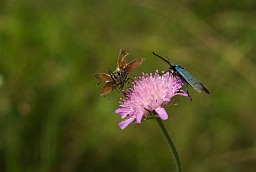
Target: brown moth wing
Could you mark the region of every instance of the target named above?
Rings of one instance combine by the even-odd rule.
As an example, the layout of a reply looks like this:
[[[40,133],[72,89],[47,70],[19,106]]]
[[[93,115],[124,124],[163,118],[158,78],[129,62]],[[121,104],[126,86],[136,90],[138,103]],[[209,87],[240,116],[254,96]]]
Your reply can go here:
[[[101,82],[105,83],[111,80],[111,76],[109,74],[103,73],[96,73],[94,76]]]
[[[138,68],[144,61],[146,59],[142,58],[138,58],[140,59],[136,59],[128,63],[127,67],[125,68],[125,72],[128,73],[132,73],[134,69]]]
[[[119,68],[123,69],[127,64],[129,62],[127,62],[129,54],[125,49],[121,48],[119,54],[117,62],[118,69]]]
[[[112,81],[105,83],[105,84],[103,88],[101,94],[100,92],[100,96],[105,96],[111,92],[111,91],[117,87],[117,86],[114,81]]]

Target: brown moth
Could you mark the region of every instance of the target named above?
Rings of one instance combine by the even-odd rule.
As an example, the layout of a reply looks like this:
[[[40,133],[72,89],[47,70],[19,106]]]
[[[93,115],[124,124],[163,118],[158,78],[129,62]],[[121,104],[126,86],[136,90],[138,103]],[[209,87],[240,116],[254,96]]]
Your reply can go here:
[[[100,83],[104,83],[104,85],[102,91],[100,95],[103,96],[104,96],[111,92],[112,90],[117,88],[118,87],[119,87],[121,91],[122,89],[123,88],[125,83],[127,82],[129,78],[127,78],[128,74],[132,73],[134,70],[135,69],[139,67],[144,61],[144,58],[135,59],[135,60],[128,62],[128,58],[129,54],[125,49],[121,48],[121,50],[120,50],[117,62],[117,66],[116,70],[112,72],[109,69],[108,72],[110,73],[97,73],[96,72],[95,77],[101,82],[96,85],[99,85]]]

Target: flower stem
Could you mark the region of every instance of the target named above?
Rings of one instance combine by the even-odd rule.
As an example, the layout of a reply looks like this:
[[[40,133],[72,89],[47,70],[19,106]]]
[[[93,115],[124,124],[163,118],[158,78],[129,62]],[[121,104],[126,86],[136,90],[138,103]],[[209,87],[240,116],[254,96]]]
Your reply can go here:
[[[163,123],[161,119],[159,118],[160,117],[156,118],[156,120],[164,135],[172,151],[172,152],[174,155],[176,162],[177,170],[178,172],[182,172],[182,167],[178,152],[177,151],[173,142],[170,136]]]

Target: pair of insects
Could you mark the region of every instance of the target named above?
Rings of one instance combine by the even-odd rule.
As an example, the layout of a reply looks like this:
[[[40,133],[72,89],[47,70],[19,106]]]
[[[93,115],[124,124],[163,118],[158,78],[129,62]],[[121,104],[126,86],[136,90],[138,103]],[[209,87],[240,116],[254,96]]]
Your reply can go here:
[[[100,95],[103,96],[107,95],[109,93],[114,89],[119,88],[122,92],[122,89],[124,85],[128,80],[128,74],[132,73],[134,69],[138,68],[144,61],[144,58],[142,58],[136,59],[130,62],[127,62],[127,58],[129,54],[122,48],[120,51],[117,62],[117,66],[116,70],[112,72],[112,71],[108,70],[108,74],[106,73],[96,73],[95,76],[101,83],[104,83],[103,89]],[[200,93],[203,92],[209,94],[209,90],[198,80],[181,66],[176,64],[177,65],[172,65],[169,60],[168,60],[153,52],[153,54],[161,59],[168,64],[169,64],[169,69],[172,74],[178,77],[179,77],[188,84],[195,90]]]

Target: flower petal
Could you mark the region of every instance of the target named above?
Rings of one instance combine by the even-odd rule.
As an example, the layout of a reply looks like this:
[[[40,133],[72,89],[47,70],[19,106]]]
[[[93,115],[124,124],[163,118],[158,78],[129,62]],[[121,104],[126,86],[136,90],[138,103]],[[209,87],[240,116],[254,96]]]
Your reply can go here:
[[[155,109],[156,112],[162,120],[167,120],[168,119],[168,115],[165,109],[161,107],[159,107]]]
[[[142,112],[138,114],[137,113],[136,121],[137,123],[141,123],[142,118],[143,116],[143,112]]]
[[[126,118],[126,117],[130,112],[125,108],[120,108],[115,111],[116,113],[120,114],[122,119]]]
[[[125,128],[136,119],[134,118],[130,118],[124,121],[122,121],[117,125],[122,129],[124,129]]]

